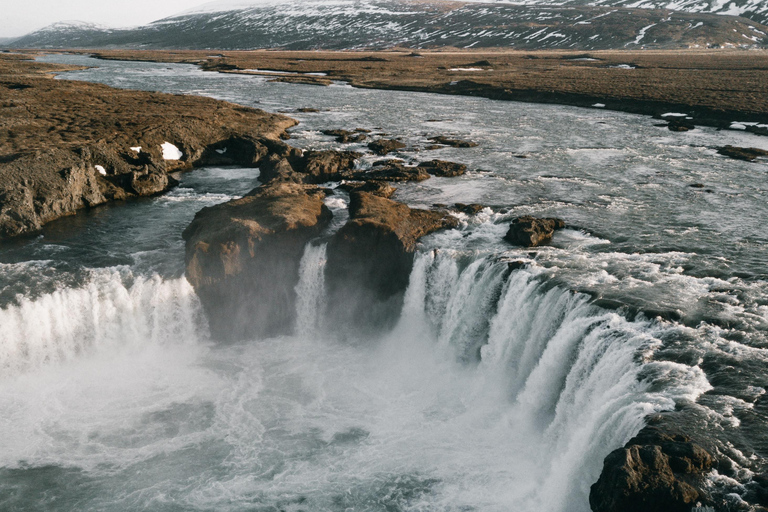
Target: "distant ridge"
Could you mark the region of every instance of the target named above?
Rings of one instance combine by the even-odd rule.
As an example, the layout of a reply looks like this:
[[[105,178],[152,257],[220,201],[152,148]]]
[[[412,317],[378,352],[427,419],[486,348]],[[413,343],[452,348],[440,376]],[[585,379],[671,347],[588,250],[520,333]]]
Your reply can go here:
[[[382,49],[398,46],[417,48],[444,47],[512,47],[522,49],[544,49],[549,48],[585,50],[630,48],[729,47],[768,46],[768,27],[744,17],[693,12],[615,7],[631,3],[623,0],[591,2],[606,5],[594,6],[583,0],[565,0],[556,6],[541,0],[528,0],[523,4],[404,0],[263,1],[255,6],[243,2],[215,2],[133,29],[107,29],[88,24],[57,24],[17,39],[10,44],[15,47],[48,48],[238,49],[279,48],[296,50],[319,49]],[[741,5],[731,9],[749,14],[759,18],[763,5],[753,0],[734,0],[727,5]],[[694,5],[699,10],[722,2],[701,0]],[[654,0],[634,0],[633,4],[665,4]],[[679,0],[675,5],[685,4],[687,0]]]

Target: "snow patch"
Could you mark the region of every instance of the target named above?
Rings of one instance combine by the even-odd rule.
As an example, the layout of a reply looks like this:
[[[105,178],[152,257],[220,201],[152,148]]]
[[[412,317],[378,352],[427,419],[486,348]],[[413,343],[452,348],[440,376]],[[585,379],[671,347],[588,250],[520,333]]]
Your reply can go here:
[[[174,145],[166,141],[161,146],[163,153],[163,160],[179,160],[184,154]]]
[[[104,167],[100,165],[95,165],[94,167],[101,175],[106,176],[107,174],[107,173]]]
[[[592,105],[592,107],[599,108],[604,108],[606,105],[602,103],[596,103]]]
[[[141,152],[142,148],[141,146],[137,146],[135,147],[130,147],[131,150],[137,152]]]

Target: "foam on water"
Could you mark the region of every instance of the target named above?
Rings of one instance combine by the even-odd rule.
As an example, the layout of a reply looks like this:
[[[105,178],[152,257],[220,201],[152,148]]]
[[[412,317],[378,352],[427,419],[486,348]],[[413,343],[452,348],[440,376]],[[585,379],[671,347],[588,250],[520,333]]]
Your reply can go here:
[[[10,305],[0,310],[0,367],[4,378],[47,365],[69,361],[83,354],[107,348],[170,342],[195,342],[205,337],[205,324],[197,297],[185,278],[163,281],[159,276],[133,279],[129,271],[111,270],[94,271],[91,279],[81,288],[63,288],[34,299],[21,298],[19,305]],[[133,281],[129,286],[125,281]]]
[[[296,336],[211,348],[206,344],[194,295],[185,280],[137,279],[130,286],[115,272],[102,272],[81,289],[68,289],[1,312],[14,322],[2,345],[20,347],[4,355],[4,368],[15,368],[0,387],[1,427],[11,435],[0,440],[1,465],[9,478],[32,467],[55,467],[81,484],[56,490],[65,501],[70,492],[92,509],[119,510],[150,507],[162,509],[172,502],[185,509],[248,510],[275,506],[322,510],[567,510],[586,511],[588,487],[596,479],[604,456],[636,432],[649,412],[673,407],[676,399],[694,398],[709,386],[700,369],[673,363],[645,362],[660,343],[659,333],[671,327],[653,322],[633,322],[591,306],[585,296],[547,285],[533,270],[517,270],[510,275],[505,263],[451,251],[427,251],[417,256],[399,323],[392,332],[350,345],[317,334],[322,331],[325,245],[309,245],[301,261]],[[34,492],[0,505],[38,506]],[[66,473],[68,467],[80,468],[75,476]]]

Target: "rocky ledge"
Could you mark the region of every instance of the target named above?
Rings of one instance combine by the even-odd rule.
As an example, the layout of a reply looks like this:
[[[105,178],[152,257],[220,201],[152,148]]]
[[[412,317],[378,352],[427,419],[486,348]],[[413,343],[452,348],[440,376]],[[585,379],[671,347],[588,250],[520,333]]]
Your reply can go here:
[[[565,227],[565,223],[562,219],[554,218],[538,218],[530,216],[522,216],[512,220],[510,227],[504,238],[509,242],[513,244],[528,247],[535,247],[549,242],[552,238],[555,230],[561,229]]]
[[[212,163],[254,165],[266,152],[271,140],[275,140],[297,121],[287,117],[208,98],[114,89],[103,85],[53,79],[49,73],[68,68],[29,61],[18,55],[1,55],[0,60],[0,215],[0,240],[39,231],[45,223],[106,202],[162,193],[177,183],[170,173]]]
[[[458,220],[443,210],[429,210],[413,209],[401,203],[366,192],[356,191],[350,194],[349,220],[331,239],[328,246],[328,259],[326,275],[331,307],[329,314],[339,325],[344,325],[353,330],[380,328],[395,320],[402,307],[402,298],[407,287],[418,239],[436,230],[457,227]]]
[[[356,330],[381,327],[397,318],[413,264],[414,255],[419,238],[436,230],[456,226],[459,222],[445,210],[418,210],[389,199],[396,190],[383,176],[380,165],[368,170],[355,169],[355,161],[361,154],[347,151],[302,151],[281,141],[260,139],[242,143],[237,152],[250,155],[259,164],[263,186],[252,191],[244,198],[203,209],[185,231],[187,278],[194,287],[207,313],[212,333],[219,339],[231,340],[288,334],[294,330],[299,267],[304,248],[309,241],[320,237],[333,216],[323,202],[329,190],[316,187],[319,182],[338,181],[340,188],[350,193],[349,221],[327,240],[326,284],[330,298],[326,317],[337,325]],[[444,162],[430,165],[447,168],[458,165]]]
[[[324,203],[325,192],[315,187],[289,182],[276,182],[256,189],[245,197],[201,210],[183,233],[186,244],[186,277],[195,289],[206,311],[211,330],[214,334],[223,339],[270,336],[289,332],[293,325],[296,296],[294,288],[298,280],[299,264],[306,243],[317,236],[330,222],[332,215]]]
[[[606,457],[600,478],[591,488],[589,500],[593,512],[644,512],[648,511],[689,512],[698,504],[711,505],[712,501],[706,489],[705,478],[715,464],[715,459],[709,452],[686,436],[653,426],[647,426],[623,447],[612,452]]]

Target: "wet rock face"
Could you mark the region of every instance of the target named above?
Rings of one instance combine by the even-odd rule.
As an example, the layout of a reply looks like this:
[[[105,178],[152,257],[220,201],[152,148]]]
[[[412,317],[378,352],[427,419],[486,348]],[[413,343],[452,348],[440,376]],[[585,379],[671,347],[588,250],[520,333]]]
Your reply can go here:
[[[305,182],[312,183],[321,183],[331,181],[339,181],[345,177],[345,173],[351,170],[354,166],[356,160],[362,156],[360,153],[349,151],[330,151],[307,151],[304,156],[304,160],[300,165],[298,171],[305,175]]]
[[[358,191],[361,192],[367,192],[380,197],[389,198],[398,190],[395,187],[384,181],[349,181],[340,184],[338,188],[350,192]]]
[[[3,109],[4,127],[26,127],[14,136],[0,137],[0,239],[39,231],[44,224],[62,216],[75,214],[79,209],[96,206],[110,201],[163,193],[177,183],[168,173],[203,165],[240,165],[255,166],[270,150],[268,139],[274,139],[297,122],[286,117],[207,98],[116,89],[86,82],[51,80],[45,72],[58,66],[2,57],[0,61],[0,82],[12,76],[19,87],[12,88],[0,87],[0,104],[14,106]],[[167,143],[175,146],[182,153],[178,160],[164,158],[162,147]],[[141,105],[141,116],[136,116],[136,105]]]
[[[751,162],[761,157],[768,157],[768,151],[757,148],[735,147],[737,146],[726,145],[726,146],[718,148],[717,152],[722,155],[732,158]]]
[[[320,233],[330,222],[332,214],[323,202],[324,194],[320,189],[294,183],[277,182],[257,189],[245,197],[201,210],[183,233],[186,244],[186,276],[195,289],[207,314],[212,334],[219,340],[237,340],[291,333],[294,324],[296,295],[294,289],[299,279],[299,266],[305,244]]]
[[[341,129],[334,129],[332,130],[326,130],[322,131],[323,134],[333,136],[335,137],[337,142],[342,143],[356,143],[364,141],[367,137],[366,133],[358,131],[352,131]]]
[[[368,144],[368,148],[375,153],[379,155],[385,155],[389,153],[406,147],[406,144],[400,141],[393,139],[380,139],[375,141]]]
[[[565,221],[555,218],[538,218],[530,216],[523,216],[513,220],[508,231],[505,236],[504,239],[513,244],[528,247],[535,247],[548,242],[551,240],[555,230],[565,228]]]
[[[415,249],[419,238],[436,230],[458,226],[458,221],[444,212],[412,209],[403,204],[365,192],[351,192],[350,197],[350,219],[333,237],[329,243],[326,273],[330,308],[329,315],[333,322],[349,328],[353,331],[360,330],[385,328],[395,320],[400,310],[412,267]]]
[[[476,147],[478,144],[472,141],[468,141],[459,139],[451,138],[446,136],[437,136],[431,137],[427,140],[429,140],[436,143],[453,147],[462,148]]]
[[[463,164],[440,160],[431,160],[419,164],[418,167],[423,169],[430,174],[439,177],[455,177],[463,175],[467,171],[467,166]]]
[[[421,181],[431,178],[424,168],[413,166],[407,166],[401,161],[393,159],[375,162],[370,170],[366,172],[360,172],[355,176],[361,179],[396,182],[415,181]]]
[[[713,467],[715,460],[708,452],[685,436],[665,433],[652,427],[647,427],[624,447],[614,451],[605,459],[602,473],[598,481],[592,486],[589,499],[593,512],[644,512],[648,511],[689,512],[697,503],[708,504],[711,500],[704,489],[703,478]]]

